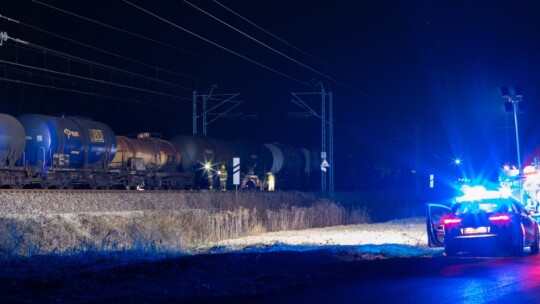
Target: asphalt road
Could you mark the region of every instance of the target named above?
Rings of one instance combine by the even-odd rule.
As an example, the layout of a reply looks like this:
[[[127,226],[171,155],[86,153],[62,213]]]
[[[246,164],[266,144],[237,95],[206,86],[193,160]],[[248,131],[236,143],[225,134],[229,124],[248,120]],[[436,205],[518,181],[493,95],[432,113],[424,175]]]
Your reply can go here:
[[[520,257],[447,257],[434,250],[433,255],[417,257],[385,258],[371,258],[354,251],[354,247],[302,251],[244,252],[192,255],[153,260],[131,260],[129,255],[37,256],[27,259],[4,260],[0,264],[0,303],[236,303],[390,303],[395,304],[420,303],[540,303],[540,255],[533,256],[526,254]]]
[[[476,303],[540,303],[540,255],[533,256],[526,254],[521,257],[459,257],[453,258],[441,257],[429,260],[423,259],[412,259],[408,261],[401,261],[397,264],[392,260],[380,263],[378,269],[366,269],[366,272],[359,273],[358,278],[330,287],[319,286],[315,289],[305,290],[298,290],[285,295],[267,298],[257,303],[412,303],[418,304],[425,303]]]

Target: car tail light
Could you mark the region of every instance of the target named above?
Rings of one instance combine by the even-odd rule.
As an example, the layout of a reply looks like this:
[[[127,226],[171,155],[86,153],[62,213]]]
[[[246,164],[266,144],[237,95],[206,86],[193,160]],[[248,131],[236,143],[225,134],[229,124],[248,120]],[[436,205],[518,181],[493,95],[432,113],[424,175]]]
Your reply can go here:
[[[458,218],[447,218],[443,220],[444,225],[450,225],[457,224],[461,223],[462,220]]]
[[[510,220],[510,216],[506,215],[494,215],[489,217],[489,220],[493,222],[502,223],[508,222]]]

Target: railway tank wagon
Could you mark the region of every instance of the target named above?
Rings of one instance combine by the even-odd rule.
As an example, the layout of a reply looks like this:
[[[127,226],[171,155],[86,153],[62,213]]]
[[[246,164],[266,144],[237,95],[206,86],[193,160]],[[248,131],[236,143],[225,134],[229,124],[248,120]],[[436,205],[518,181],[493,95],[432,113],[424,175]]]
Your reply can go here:
[[[23,182],[24,175],[20,167],[16,167],[16,162],[20,159],[24,152],[25,142],[25,132],[23,127],[19,121],[15,117],[5,114],[0,114],[0,167],[2,170],[0,173],[0,187],[21,187]]]
[[[102,187],[109,187],[112,183],[112,176],[106,171],[109,164],[115,156],[117,147],[115,134],[109,127],[102,123],[82,118],[50,116],[34,114],[24,114],[17,118],[24,128],[26,137],[25,151],[19,163],[33,169],[32,176],[28,179],[28,183],[41,183],[41,187],[56,187],[60,188],[71,187],[75,185],[88,185],[93,188]]]
[[[306,189],[320,189],[321,183],[321,172],[322,174],[321,168],[322,160],[320,150],[312,150],[303,148],[302,150],[304,154],[306,159],[306,163],[305,174],[307,177],[307,181],[305,185]]]
[[[267,179],[270,174],[275,176],[278,189],[303,189],[314,188],[315,183],[313,181],[320,163],[320,159],[314,151],[294,147],[284,144],[258,144],[240,141],[234,142],[227,142],[219,140],[183,135],[177,135],[170,140],[183,157],[179,167],[180,171],[193,174],[197,187],[204,189],[217,188],[217,172],[224,164],[228,175],[227,188],[233,189],[233,172],[232,161],[234,157],[240,157],[240,189],[263,190],[267,188]],[[209,167],[205,168],[206,163]]]
[[[270,152],[272,156],[272,165],[270,170],[276,177],[276,183],[283,189],[306,189],[311,187],[313,178],[315,160],[313,159],[315,154],[306,149],[298,148],[286,144],[275,143],[271,144],[263,144]]]
[[[239,141],[232,144],[235,152],[235,157],[240,157],[241,188],[250,189],[265,189],[266,176],[270,171],[273,161],[271,152],[263,145],[244,141]]]
[[[211,140],[206,138],[183,135],[177,135],[170,139],[170,141],[180,154],[182,159],[178,169],[181,172],[192,175],[194,179],[194,183],[197,188],[208,189],[217,185],[217,171],[220,165],[223,164],[230,169],[232,165],[233,149],[229,144],[223,141]]]
[[[15,117],[5,114],[0,114],[0,164],[3,166],[7,166],[14,165],[16,160],[20,159],[21,156],[24,151],[25,143],[25,132],[23,127],[19,121]]]
[[[233,189],[233,158],[240,157],[240,165],[236,172],[240,174],[241,189],[264,190],[271,184],[267,181],[276,181],[276,189],[314,189],[313,177],[318,176],[320,160],[315,151],[293,147],[285,144],[260,144],[242,141],[226,141],[196,136],[178,135],[167,141],[153,133],[139,133],[136,137],[118,136],[105,124],[88,119],[72,117],[26,114],[16,117],[0,113],[0,187],[19,188],[81,188],[104,189],[116,188],[133,189],[211,189],[221,187],[219,172],[225,168],[227,172],[227,189]]]
[[[135,137],[117,136],[117,152],[109,167],[112,170],[116,170],[119,172],[128,172],[125,174],[121,174],[115,182],[125,188],[168,189],[179,189],[192,187],[191,177],[185,174],[181,174],[177,172],[177,168],[181,162],[181,155],[173,145],[168,141],[162,140],[160,134],[150,133],[140,133]]]

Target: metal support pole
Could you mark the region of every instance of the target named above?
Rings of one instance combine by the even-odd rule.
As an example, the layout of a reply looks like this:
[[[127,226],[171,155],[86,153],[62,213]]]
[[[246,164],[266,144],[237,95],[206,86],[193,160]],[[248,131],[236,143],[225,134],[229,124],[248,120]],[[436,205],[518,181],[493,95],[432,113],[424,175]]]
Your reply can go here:
[[[330,92],[328,93],[329,97],[329,161],[330,167],[328,168],[329,170],[330,179],[329,184],[329,191],[330,197],[334,197],[334,142],[333,135],[334,137],[333,118],[333,94],[334,93]]]
[[[421,196],[422,189],[421,185],[423,170],[421,166],[422,162],[421,161],[421,154],[422,156],[421,147],[422,147],[421,140],[421,132],[422,132],[420,123],[415,123],[414,126],[415,138],[414,142],[415,152],[415,161],[414,165],[415,173],[415,192],[418,198]]]
[[[519,141],[518,122],[517,116],[518,108],[518,101],[515,100],[512,102],[513,106],[514,117],[515,127],[516,139],[517,153],[517,157],[519,174],[522,174],[522,169],[520,155],[520,145]]]
[[[517,112],[518,114],[518,105],[521,101],[523,97],[521,91],[519,87],[514,87],[514,95],[511,94],[509,88],[505,86],[501,87],[502,98],[506,99],[512,106],[514,117],[515,131],[516,141],[517,153],[518,171],[521,176],[522,172],[522,167],[520,155],[520,144],[519,140],[518,121]]]
[[[202,120],[203,128],[203,136],[207,136],[207,95],[203,95],[202,97],[203,101],[203,107],[202,111],[203,117],[202,115],[203,122]]]
[[[303,108],[307,112],[295,113],[290,113],[290,115],[305,117],[314,116],[321,119],[321,189],[322,193],[330,196],[334,195],[334,147],[334,142],[333,137],[334,133],[333,122],[333,93],[331,92],[326,93],[325,89],[322,83],[318,82],[321,88],[320,92],[290,93],[296,98],[291,100],[294,103]],[[321,113],[320,115],[315,111],[298,96],[301,95],[314,95],[319,93],[321,96]],[[327,109],[326,98],[328,95],[328,121],[327,118]],[[328,142],[326,132],[327,124],[328,126]],[[329,169],[329,179],[326,173]],[[327,151],[327,142],[329,146]],[[328,181],[330,185],[328,188]]]
[[[321,138],[321,150],[322,154],[327,152],[326,143],[326,93],[324,87],[321,82],[320,84],[321,88],[321,98],[322,104],[321,109],[321,133],[322,131]],[[322,171],[321,174],[321,191],[324,193],[328,192],[327,191],[327,185],[326,181],[327,177],[326,175],[326,171]]]
[[[195,91],[193,91],[193,95],[192,99],[193,105],[192,127],[192,134],[193,136],[197,135],[197,92]]]

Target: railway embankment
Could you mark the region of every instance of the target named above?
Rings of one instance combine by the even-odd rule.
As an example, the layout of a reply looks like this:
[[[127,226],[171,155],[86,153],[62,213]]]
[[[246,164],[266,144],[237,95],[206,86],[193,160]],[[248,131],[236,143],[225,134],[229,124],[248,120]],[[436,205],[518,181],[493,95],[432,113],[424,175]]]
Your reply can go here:
[[[169,252],[188,252],[203,244],[269,232],[365,223],[370,221],[369,211],[364,207],[350,205],[346,207],[336,201],[321,197],[315,194],[299,192],[277,192],[273,193],[251,192],[229,192],[225,193],[173,191],[78,191],[6,190],[0,192],[0,257],[25,256],[54,253],[60,254],[93,251],[142,250]]]

